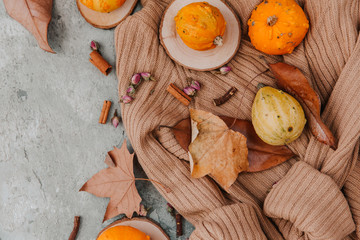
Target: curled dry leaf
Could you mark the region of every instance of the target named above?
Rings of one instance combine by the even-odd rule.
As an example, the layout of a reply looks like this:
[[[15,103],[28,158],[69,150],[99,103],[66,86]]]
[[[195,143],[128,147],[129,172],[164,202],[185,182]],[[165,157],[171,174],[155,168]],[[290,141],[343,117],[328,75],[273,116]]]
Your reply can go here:
[[[47,37],[48,25],[51,19],[51,15],[53,0],[4,0],[4,3],[6,10],[10,16],[23,25],[27,30],[31,32],[36,39],[39,45],[43,50],[53,53],[55,53],[51,48],[48,43]]]
[[[279,164],[284,162],[294,156],[294,154],[288,147],[284,146],[273,146],[266,143],[260,139],[256,133],[254,128],[250,121],[231,118],[232,117],[227,117],[219,116],[226,124],[229,128],[230,126],[232,130],[242,133],[246,137],[247,141],[248,153],[249,167],[246,172],[257,172],[262,171],[275,166]],[[185,151],[189,151],[189,146],[191,142],[191,121],[189,117],[185,119],[181,120],[178,124],[171,128],[174,135],[176,139],[180,145]]]
[[[213,114],[205,111],[200,110],[190,109],[190,115],[192,120],[197,123],[197,127],[199,132],[196,138],[189,146],[189,151],[191,155],[191,175],[195,178],[199,178],[209,174],[226,190],[235,182],[239,173],[243,171],[247,170],[249,164],[247,159],[248,151],[246,143],[246,137],[240,133],[229,129],[225,122]]]
[[[277,165],[284,162],[294,156],[293,152],[289,148],[285,146],[273,146],[266,143],[261,140],[257,135],[250,121],[244,120],[236,119],[229,117],[219,116],[226,124],[229,128],[230,126],[232,130],[242,133],[247,139],[248,155],[249,166],[246,172],[255,172],[262,171]],[[191,122],[190,118],[181,120],[176,126],[172,127],[172,131],[176,139],[180,145],[184,150],[188,151],[188,147],[191,141]]]
[[[185,118],[187,119],[184,119],[178,123],[173,127],[171,127],[172,132],[173,132],[176,139],[179,144],[182,148],[188,152],[189,150],[189,148],[188,148],[191,142],[191,119],[189,118]]]
[[[249,164],[248,172],[255,172],[265,170],[272,167],[284,162],[294,156],[294,154],[288,147],[284,146],[273,146],[268,144],[261,140],[256,133],[254,128],[251,122],[246,120],[242,120],[236,119],[234,124],[234,118],[226,117],[221,117],[222,120],[232,129],[241,133],[247,138],[247,146],[249,150],[248,156]]]
[[[318,141],[319,141],[330,146],[331,148],[336,149],[337,147],[336,139],[335,138],[327,126],[323,122],[320,115],[321,113],[321,104],[320,99],[318,95],[312,88],[306,78],[299,69],[291,65],[281,62],[273,64],[269,64],[269,68],[274,75],[277,80],[278,87],[287,92],[293,96],[299,101],[303,108],[305,112],[311,131]]]
[[[84,184],[80,190],[81,191],[85,191],[93,194],[99,197],[109,197],[110,199],[103,221],[105,221],[121,213],[125,213],[128,218],[131,218],[134,212],[139,213],[139,206],[142,199],[141,198],[135,186],[135,177],[133,171],[133,160],[134,154],[130,154],[127,149],[126,139],[120,149],[115,147],[112,151],[108,152],[105,162],[109,167],[100,171]]]

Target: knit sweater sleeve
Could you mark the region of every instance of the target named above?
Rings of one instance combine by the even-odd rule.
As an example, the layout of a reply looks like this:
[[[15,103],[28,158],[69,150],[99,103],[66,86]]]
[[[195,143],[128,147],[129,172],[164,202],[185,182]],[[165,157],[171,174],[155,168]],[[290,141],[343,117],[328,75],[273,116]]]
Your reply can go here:
[[[182,105],[165,90],[168,84],[174,81],[180,87],[186,86],[187,76],[196,76],[207,84],[197,98],[196,107],[221,114],[234,115],[240,99],[236,96],[221,108],[213,109],[209,101],[227,90],[229,84],[242,89],[248,81],[264,69],[257,56],[261,53],[255,51],[246,40],[243,40],[239,52],[231,63],[234,70],[226,79],[209,73],[197,73],[175,64],[168,56],[159,42],[158,29],[161,16],[169,1],[146,0],[141,11],[129,17],[115,29],[115,42],[117,57],[116,69],[119,82],[119,96],[124,94],[132,74],[136,72],[151,72],[157,82],[144,82],[137,91],[135,100],[130,105],[122,105],[122,117],[129,138],[147,175],[169,187],[172,191],[168,193],[156,186],[163,196],[188,220],[197,227],[190,239],[215,239],[219,240],[254,239],[282,239],[282,235],[290,239],[342,239],[356,229],[348,203],[340,189],[354,168],[357,160],[360,129],[359,81],[360,71],[360,44],[358,38],[357,26],[359,18],[359,5],[357,0],[349,1],[304,1],[307,13],[311,15],[311,23],[318,28],[312,28],[304,44],[300,45],[293,54],[286,56],[283,60],[299,67],[309,78],[313,86],[320,94],[322,102],[326,106],[322,116],[339,141],[339,148],[335,152],[319,142],[306,130],[302,136],[290,146],[299,156],[300,160],[283,173],[284,165],[278,167],[282,170],[269,170],[268,176],[281,179],[269,192],[261,209],[263,199],[257,199],[237,182],[230,190],[230,195],[224,194],[209,177],[194,179],[190,177],[189,164],[168,149],[180,149],[172,140],[167,141],[166,149],[154,131],[160,125],[172,126],[182,119],[188,117],[188,108]],[[242,21],[242,30],[246,31],[246,21],[252,9],[258,1],[228,1],[235,9]],[[344,25],[341,31],[347,31],[349,35],[337,40],[335,44],[327,44],[335,34],[321,29],[323,22]],[[241,100],[243,104],[240,118],[249,118],[252,100],[255,93],[250,91]],[[273,80],[268,75],[256,77],[267,84],[272,84]],[[353,195],[356,190],[348,183],[348,193]],[[315,18],[325,11],[329,19]],[[265,216],[264,212],[272,218],[277,227]],[[358,207],[358,201],[353,201],[351,206]],[[269,183],[268,179],[260,177],[262,182]],[[272,56],[271,61],[283,59]],[[357,179],[355,174],[351,179]],[[340,16],[346,18],[336,19]]]
[[[297,228],[305,238],[314,239],[341,239],[355,230],[355,225],[348,202],[340,190],[355,167],[358,160],[359,148],[360,124],[359,118],[360,114],[360,76],[360,41],[358,33],[359,6],[358,1],[344,1],[328,2],[322,1],[306,1],[305,10],[309,15],[311,27],[303,45],[294,55],[285,56],[285,61],[298,66],[301,69],[308,69],[312,74],[311,80],[314,87],[320,95],[324,108],[322,119],[330,128],[338,140],[338,147],[336,151],[317,141],[312,135],[305,151],[301,161],[294,165],[281,181],[272,188],[265,201],[264,206],[265,213],[278,221],[278,226],[285,236],[291,238]],[[302,61],[305,57],[306,61]]]
[[[166,54],[159,42],[158,33],[158,25],[161,14],[166,4],[159,4],[154,1],[146,1],[142,10],[128,18],[117,27],[115,33],[115,41],[117,56],[117,63],[116,68],[119,81],[119,96],[125,94],[125,90],[129,83],[129,79],[134,72],[150,72],[156,78],[156,82],[147,82],[143,83],[136,94],[135,100],[130,104],[121,106],[123,120],[127,134],[142,166],[150,179],[156,180],[170,188],[171,192],[167,193],[164,189],[155,185],[161,193],[180,213],[197,228],[190,239],[205,239],[209,240],[232,239],[267,239],[258,220],[259,207],[256,212],[253,207],[246,204],[231,201],[226,198],[214,182],[209,178],[194,179],[190,177],[189,164],[181,160],[171,153],[160,144],[154,131],[160,125],[173,125],[178,121],[189,116],[188,109],[166,92],[166,88],[170,83],[175,81],[180,87],[186,84],[186,76],[187,70],[175,65]],[[270,239],[282,239],[281,234],[277,232],[275,227],[261,214],[267,223]],[[155,90],[150,97],[149,92],[153,89]]]

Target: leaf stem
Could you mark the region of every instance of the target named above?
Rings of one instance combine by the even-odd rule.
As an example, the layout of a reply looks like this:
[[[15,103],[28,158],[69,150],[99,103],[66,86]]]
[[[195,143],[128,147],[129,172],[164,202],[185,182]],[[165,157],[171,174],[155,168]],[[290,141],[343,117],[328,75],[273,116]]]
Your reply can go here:
[[[171,191],[171,189],[159,182],[151,179],[141,178],[135,178],[135,180],[148,181],[155,183],[159,185],[168,193],[172,192]]]
[[[241,109],[240,107],[242,103],[244,97],[247,90],[250,90],[249,86],[250,86],[257,77],[269,71],[269,69],[264,70],[266,71],[261,72],[255,76],[247,83],[245,87],[242,95],[240,101],[237,114],[235,115],[237,116],[239,112],[240,108]],[[232,123],[229,128],[230,130],[233,127],[236,122],[236,119],[238,118],[235,117]],[[266,62],[265,58],[264,59]],[[256,87],[254,88],[256,89]],[[256,90],[254,91],[256,92]]]

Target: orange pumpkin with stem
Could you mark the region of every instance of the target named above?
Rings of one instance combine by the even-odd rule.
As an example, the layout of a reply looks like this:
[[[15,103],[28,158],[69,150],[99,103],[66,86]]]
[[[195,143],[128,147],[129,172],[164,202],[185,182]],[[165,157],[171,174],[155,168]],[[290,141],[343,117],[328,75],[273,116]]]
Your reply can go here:
[[[107,229],[101,233],[97,240],[150,240],[150,237],[146,235],[146,234],[135,228],[128,226],[121,226],[117,226],[111,227]]]
[[[249,20],[248,21],[250,39],[255,48],[267,54],[274,55],[279,55],[291,53],[298,44],[304,39],[309,27],[309,22],[302,8],[293,0],[265,0],[255,7]]]
[[[124,4],[126,0],[80,0],[80,2],[89,8],[96,11],[101,12],[110,12],[120,7]]]
[[[196,2],[185,6],[179,11],[174,19],[176,24],[176,30],[183,42],[189,47],[196,50],[208,50],[222,45],[222,38],[225,32],[226,26],[226,22],[224,18],[219,9],[213,6],[206,2]]]

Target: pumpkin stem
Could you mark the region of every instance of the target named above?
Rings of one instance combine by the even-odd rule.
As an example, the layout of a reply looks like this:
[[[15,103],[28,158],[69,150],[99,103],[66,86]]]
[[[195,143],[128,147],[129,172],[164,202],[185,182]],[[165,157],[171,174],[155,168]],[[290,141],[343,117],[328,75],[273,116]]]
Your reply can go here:
[[[278,17],[275,15],[271,16],[270,15],[267,19],[267,24],[268,26],[272,26],[275,25],[278,20]]]
[[[223,40],[222,36],[218,36],[214,39],[213,43],[217,46],[222,46],[223,44]]]

